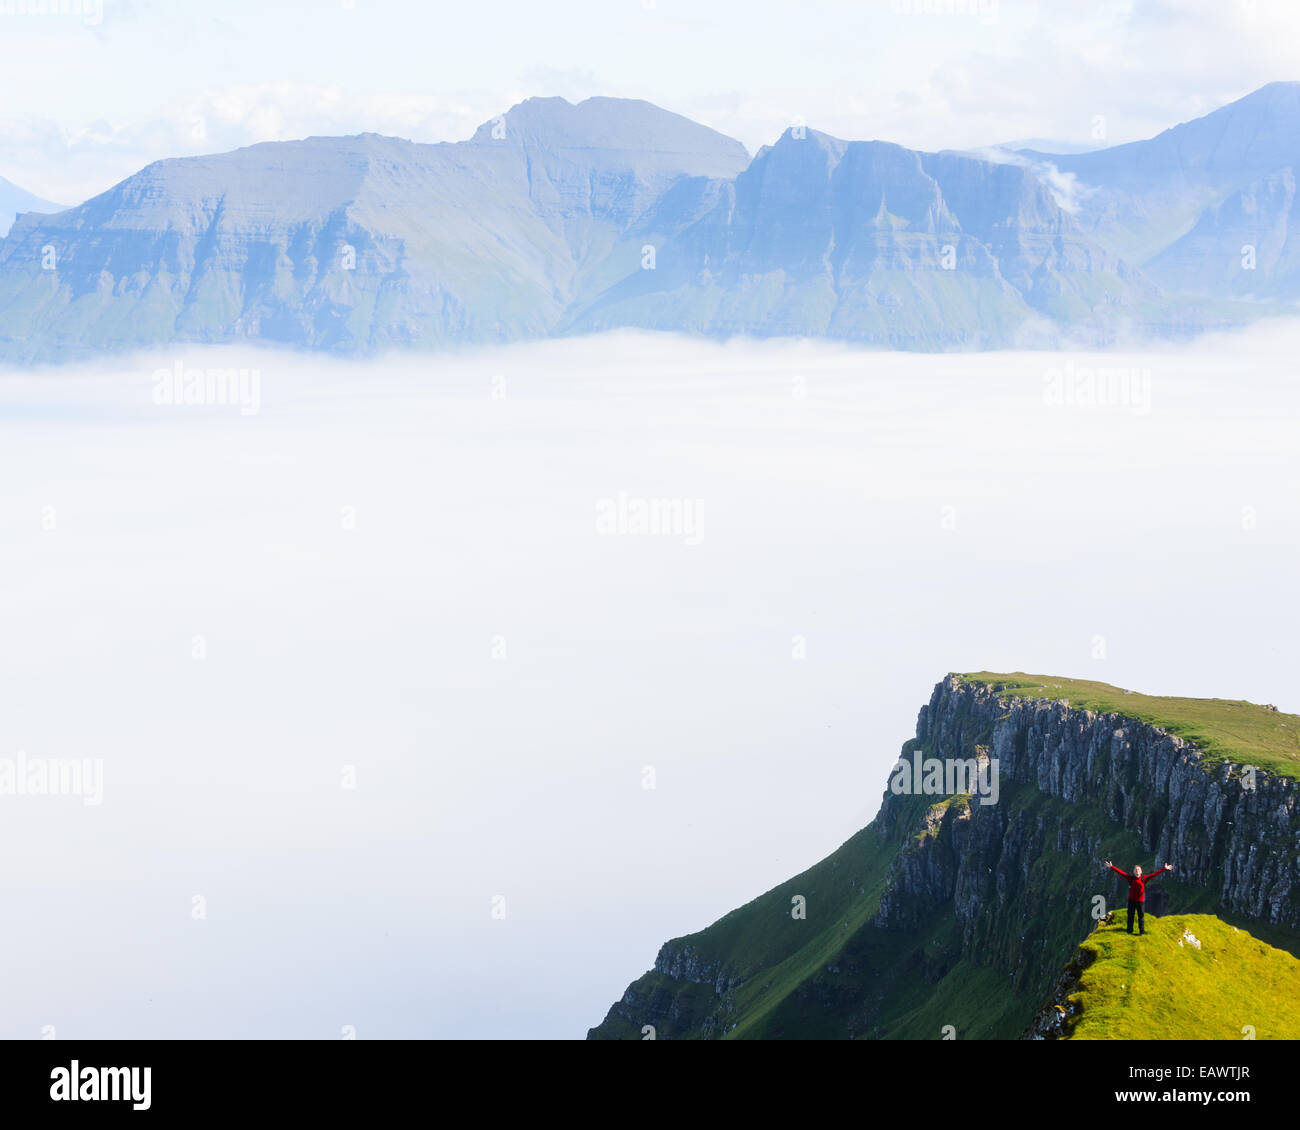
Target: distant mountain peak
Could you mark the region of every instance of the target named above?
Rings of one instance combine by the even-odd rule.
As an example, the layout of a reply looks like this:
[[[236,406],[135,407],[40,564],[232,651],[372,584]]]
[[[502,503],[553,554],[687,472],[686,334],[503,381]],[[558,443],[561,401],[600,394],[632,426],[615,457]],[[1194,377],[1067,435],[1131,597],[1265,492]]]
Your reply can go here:
[[[811,145],[841,157],[848,144],[852,143],[813,128],[805,126],[793,126],[783,131],[774,146],[764,148],[787,147],[801,145]]]
[[[1280,80],[1269,83],[1246,95],[1229,105],[1253,102],[1287,102],[1293,104],[1300,104],[1300,81],[1294,80]]]
[[[470,140],[477,144],[517,145],[559,154],[595,150],[608,154],[622,153],[634,156],[637,167],[660,164],[666,159],[682,164],[685,171],[698,175],[731,177],[749,164],[749,153],[740,142],[706,126],[643,100],[597,96],[575,103],[557,96],[529,98],[480,126]]]

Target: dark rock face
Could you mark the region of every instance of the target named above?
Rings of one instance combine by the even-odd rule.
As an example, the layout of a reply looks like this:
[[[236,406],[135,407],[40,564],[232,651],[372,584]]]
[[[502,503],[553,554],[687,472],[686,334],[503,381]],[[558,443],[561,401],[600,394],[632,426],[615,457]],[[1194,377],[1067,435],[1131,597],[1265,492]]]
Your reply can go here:
[[[684,980],[699,984],[711,985],[719,996],[737,982],[721,972],[721,962],[707,962],[689,944],[678,951],[666,943],[661,949],[655,964],[656,971],[676,980]]]

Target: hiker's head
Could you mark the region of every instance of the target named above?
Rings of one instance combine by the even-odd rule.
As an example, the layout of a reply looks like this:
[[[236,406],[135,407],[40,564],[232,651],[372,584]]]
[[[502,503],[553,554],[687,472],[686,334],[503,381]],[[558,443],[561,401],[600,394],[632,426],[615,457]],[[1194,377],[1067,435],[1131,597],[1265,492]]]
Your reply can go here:
[[[1140,865],[1134,865],[1134,874],[1138,876],[1142,875],[1142,869]]]

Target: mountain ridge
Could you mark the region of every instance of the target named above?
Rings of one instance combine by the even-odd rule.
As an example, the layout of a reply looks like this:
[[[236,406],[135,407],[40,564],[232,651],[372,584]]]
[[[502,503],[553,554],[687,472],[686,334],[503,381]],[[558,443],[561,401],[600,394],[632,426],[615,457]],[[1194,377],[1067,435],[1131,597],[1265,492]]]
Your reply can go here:
[[[1180,338],[1287,311],[1300,288],[1300,265],[1288,233],[1295,201],[1287,171],[1271,168],[1294,150],[1284,124],[1300,125],[1300,87],[1282,84],[1143,142],[1072,155],[1021,153],[1012,160],[952,152],[927,153],[882,141],[848,141],[796,126],[751,157],[736,140],[642,100],[530,98],[479,127],[467,141],[426,144],[369,133],[257,144],[230,153],[156,161],[94,199],[54,215],[22,214],[0,246],[0,361],[48,361],[162,345],[251,341],[360,356],[394,348],[507,342],[624,327],[720,336],[822,336],[880,348],[931,350],[1113,344],[1139,335]],[[1264,213],[1257,268],[1243,281],[1225,252]],[[1090,179],[1068,209],[1044,170]],[[1235,152],[1250,153],[1259,169],[1231,170]]]

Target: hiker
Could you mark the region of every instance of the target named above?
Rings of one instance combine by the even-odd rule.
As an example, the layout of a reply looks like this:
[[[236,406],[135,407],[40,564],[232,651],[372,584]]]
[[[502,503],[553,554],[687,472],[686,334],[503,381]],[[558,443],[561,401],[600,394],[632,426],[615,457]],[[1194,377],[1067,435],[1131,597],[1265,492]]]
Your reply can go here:
[[[1127,906],[1127,933],[1132,935],[1135,909],[1137,914],[1140,936],[1145,934],[1144,919],[1145,885],[1163,874],[1174,870],[1171,863],[1144,877],[1140,866],[1135,865],[1133,874],[1131,875],[1114,866],[1108,859],[1104,865],[1130,882]]]

